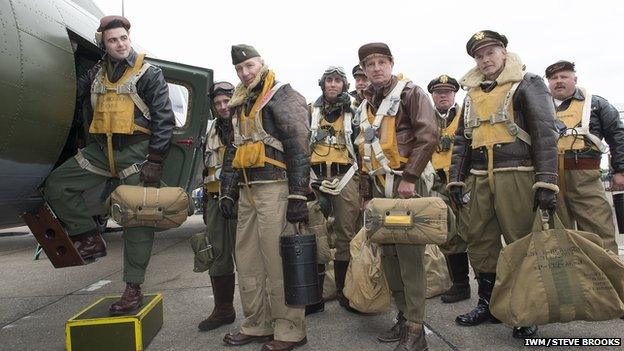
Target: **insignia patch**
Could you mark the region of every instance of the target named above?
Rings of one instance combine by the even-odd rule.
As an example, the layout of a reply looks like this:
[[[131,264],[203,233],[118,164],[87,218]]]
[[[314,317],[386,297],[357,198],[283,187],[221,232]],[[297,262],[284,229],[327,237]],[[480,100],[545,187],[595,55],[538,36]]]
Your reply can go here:
[[[475,40],[482,40],[485,36],[484,32],[479,32],[475,34],[474,37]]]

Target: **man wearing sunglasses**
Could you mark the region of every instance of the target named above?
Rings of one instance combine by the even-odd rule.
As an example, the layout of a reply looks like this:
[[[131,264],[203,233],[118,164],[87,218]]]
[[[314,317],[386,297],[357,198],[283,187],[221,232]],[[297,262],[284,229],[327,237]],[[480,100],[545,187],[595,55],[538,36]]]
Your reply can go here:
[[[410,198],[418,195],[427,196],[433,183],[434,173],[429,163],[438,143],[437,128],[432,105],[423,90],[401,75],[392,75],[394,59],[388,46],[383,43],[371,43],[361,46],[358,52],[360,64],[372,84],[363,91],[364,100],[358,110],[357,119],[360,123],[360,132],[357,138],[362,173],[361,184],[361,193],[365,201],[374,197],[383,198]],[[400,342],[394,350],[427,351],[424,328],[426,277],[424,267],[425,245],[387,244],[381,245],[383,269],[399,313],[396,324],[376,337],[382,342]]]
[[[343,293],[346,274],[350,259],[349,244],[357,229],[360,204],[356,157],[353,142],[358,131],[353,122],[353,117],[346,73],[342,67],[329,66],[318,81],[323,94],[311,105],[311,155],[312,183],[317,199],[319,199],[308,204],[313,218],[319,218],[320,207],[319,200],[329,205],[325,212],[333,214],[336,252],[334,263],[334,269],[338,301],[342,307],[350,310],[349,303]],[[311,229],[327,230],[323,223],[311,223]],[[309,306],[308,311],[322,310],[322,305]]]
[[[228,219],[223,216],[218,204],[221,171],[226,142],[231,129],[230,109],[228,105],[234,91],[234,86],[228,82],[215,82],[212,87],[209,94],[216,117],[209,121],[206,136],[206,144],[204,156],[204,221],[207,226],[207,238],[212,247],[214,259],[209,271],[214,299],[214,310],[208,318],[199,323],[198,327],[200,331],[208,331],[224,325],[233,323],[236,317],[233,302],[235,282],[234,265],[234,245],[236,236],[236,218]]]

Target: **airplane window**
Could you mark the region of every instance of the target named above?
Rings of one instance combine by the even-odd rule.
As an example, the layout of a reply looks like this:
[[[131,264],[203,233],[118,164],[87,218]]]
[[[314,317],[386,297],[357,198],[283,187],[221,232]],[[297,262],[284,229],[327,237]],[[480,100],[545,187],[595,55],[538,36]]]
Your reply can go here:
[[[176,128],[182,128],[186,125],[188,113],[189,95],[189,90],[184,86],[173,83],[167,83],[169,90],[169,94],[176,121]]]

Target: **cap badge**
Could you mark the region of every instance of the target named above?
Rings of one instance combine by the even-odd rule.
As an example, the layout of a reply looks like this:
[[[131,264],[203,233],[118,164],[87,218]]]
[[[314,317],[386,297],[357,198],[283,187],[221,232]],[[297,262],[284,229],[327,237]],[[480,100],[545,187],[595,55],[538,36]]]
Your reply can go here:
[[[444,75],[441,75],[439,79],[440,83],[445,84],[448,82],[448,76]]]
[[[474,37],[475,40],[481,40],[485,37],[485,33],[483,32],[479,32],[475,34]]]

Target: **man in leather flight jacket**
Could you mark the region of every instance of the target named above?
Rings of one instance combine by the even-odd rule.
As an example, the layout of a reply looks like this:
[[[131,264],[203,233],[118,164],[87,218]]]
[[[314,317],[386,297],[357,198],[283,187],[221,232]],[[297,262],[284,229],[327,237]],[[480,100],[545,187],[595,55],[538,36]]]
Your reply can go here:
[[[575,222],[579,229],[597,234],[602,238],[604,247],[617,254],[618,248],[615,238],[615,228],[611,206],[607,200],[604,187],[601,180],[600,163],[604,147],[603,138],[609,146],[610,164],[613,171],[611,186],[613,191],[624,190],[624,126],[620,119],[619,112],[605,99],[576,86],[576,76],[574,63],[567,61],[559,61],[547,67],[545,73],[556,109],[560,136],[559,145],[560,199],[556,212],[566,228],[575,228]],[[589,98],[590,106],[585,105]]]
[[[466,46],[468,54],[475,59],[476,65],[460,80],[460,84],[469,89],[455,138],[448,187],[452,202],[461,209],[464,181],[470,174],[474,174],[470,202],[470,221],[467,236],[469,258],[477,276],[479,298],[477,307],[467,314],[458,316],[455,321],[460,325],[471,326],[487,321],[498,322],[489,312],[489,302],[496,277],[496,266],[501,247],[501,233],[508,244],[531,232],[536,207],[553,213],[556,206],[557,180],[557,154],[554,110],[549,92],[541,77],[527,72],[518,55],[506,52],[507,38],[497,32],[486,30],[473,34]],[[524,327],[514,326],[513,336],[519,338],[529,337],[535,334],[537,327]]]
[[[234,346],[266,341],[261,350],[268,351],[290,350],[307,343],[304,306],[290,306],[285,304],[283,273],[280,252],[280,235],[294,235],[298,224],[308,222],[308,209],[306,204],[310,181],[309,115],[305,99],[289,85],[276,81],[274,72],[267,67],[257,51],[249,45],[234,45],[232,49],[232,60],[241,83],[237,86],[229,104],[233,111],[231,142],[227,143],[222,172],[220,206],[225,217],[234,216],[234,203],[238,201],[238,218],[235,251],[241,300],[245,317],[239,332],[226,334],[223,341]]]
[[[143,55],[134,51],[130,45],[129,33],[130,23],[126,18],[119,16],[106,16],[101,19],[98,31],[100,43],[106,52],[102,60],[77,80],[77,104],[82,104],[88,116],[94,116],[102,111],[92,109],[92,103],[98,103],[100,96],[94,99],[94,92],[98,82],[104,80],[110,84],[125,84],[128,79],[128,73],[141,68],[143,73],[135,84],[137,97],[145,106],[140,106],[136,101],[126,104],[130,115],[124,115],[136,125],[134,134],[114,134],[110,140],[101,131],[89,134],[90,143],[74,157],[68,160],[50,174],[43,190],[44,197],[59,218],[65,225],[79,253],[85,260],[106,256],[106,247],[86,206],[83,196],[85,191],[112,179],[119,179],[121,183],[130,185],[159,186],[163,161],[167,153],[175,124],[175,119],[170,100],[168,87],[161,69],[143,62]],[[110,313],[116,315],[128,313],[139,308],[143,297],[140,286],[144,280],[151,253],[154,236],[154,228],[146,227],[124,228],[124,279],[127,285],[122,298],[111,306]],[[127,99],[133,92],[117,93],[116,100]],[[108,113],[115,114],[117,110],[111,109]],[[100,108],[106,109],[107,104],[103,104]]]

